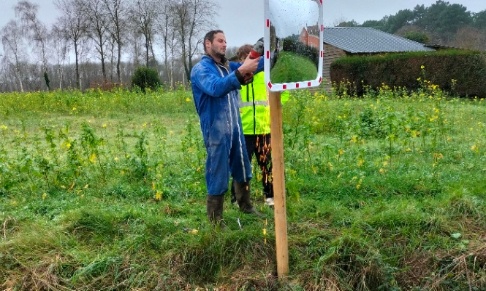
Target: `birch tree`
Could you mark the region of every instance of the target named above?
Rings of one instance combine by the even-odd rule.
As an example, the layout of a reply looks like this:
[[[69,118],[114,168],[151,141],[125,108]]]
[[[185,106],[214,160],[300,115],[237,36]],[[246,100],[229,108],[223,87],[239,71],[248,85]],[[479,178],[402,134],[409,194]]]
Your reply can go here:
[[[13,66],[14,70],[13,71],[16,79],[18,83],[18,89],[22,92],[24,92],[23,80],[23,66],[26,62],[26,53],[24,50],[25,44],[23,41],[22,33],[22,29],[16,21],[12,20],[1,30],[1,36],[4,54],[5,54],[4,58],[9,66]]]
[[[15,7],[15,11],[18,16],[20,16],[23,28],[29,37],[34,43],[36,46],[37,51],[40,56],[42,65],[43,77],[48,90],[50,89],[48,70],[47,49],[48,35],[48,31],[45,25],[39,20],[37,16],[38,12],[38,5],[32,3],[28,1],[19,1]]]

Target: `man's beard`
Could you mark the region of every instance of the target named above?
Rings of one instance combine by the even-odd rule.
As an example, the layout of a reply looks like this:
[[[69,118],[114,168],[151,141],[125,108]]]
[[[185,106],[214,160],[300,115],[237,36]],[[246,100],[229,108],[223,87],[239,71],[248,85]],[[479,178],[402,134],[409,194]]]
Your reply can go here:
[[[223,59],[225,58],[225,53],[221,53],[214,51],[215,55],[220,58]]]
[[[213,55],[218,58],[220,59],[220,63],[224,65],[227,61],[225,57],[225,53],[221,53],[214,50],[213,51]]]

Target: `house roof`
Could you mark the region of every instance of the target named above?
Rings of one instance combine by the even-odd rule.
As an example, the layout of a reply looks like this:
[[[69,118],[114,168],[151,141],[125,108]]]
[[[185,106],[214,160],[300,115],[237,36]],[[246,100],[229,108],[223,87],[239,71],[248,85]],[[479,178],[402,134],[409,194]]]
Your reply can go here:
[[[423,44],[398,36],[368,27],[326,27],[323,33],[324,43],[337,47],[349,53],[370,53],[393,52],[426,51],[433,51],[433,49],[427,47]]]

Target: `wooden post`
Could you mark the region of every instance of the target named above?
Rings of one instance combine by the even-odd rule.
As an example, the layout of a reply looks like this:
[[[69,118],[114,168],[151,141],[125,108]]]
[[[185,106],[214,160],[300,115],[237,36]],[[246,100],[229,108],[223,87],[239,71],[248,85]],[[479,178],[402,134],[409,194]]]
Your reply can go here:
[[[272,172],[274,195],[275,236],[276,240],[276,249],[277,271],[279,279],[285,279],[289,273],[288,259],[287,221],[286,210],[285,183],[284,174],[284,159],[282,119],[282,113],[281,92],[269,92],[269,100],[271,124],[271,134],[272,162],[273,168]]]

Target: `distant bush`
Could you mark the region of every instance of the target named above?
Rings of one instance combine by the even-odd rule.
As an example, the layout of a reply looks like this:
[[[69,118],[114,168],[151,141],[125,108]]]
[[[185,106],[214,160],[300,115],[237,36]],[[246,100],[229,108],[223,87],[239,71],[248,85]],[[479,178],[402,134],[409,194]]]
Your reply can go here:
[[[486,55],[480,52],[459,50],[443,50],[434,52],[419,52],[386,54],[382,55],[345,57],[335,61],[331,65],[331,81],[336,84],[345,83],[352,87],[358,95],[362,94],[365,88],[378,88],[385,84],[391,87],[400,87],[412,90],[420,88],[425,80],[429,81],[445,91],[457,96],[482,97],[486,98]]]
[[[144,93],[148,87],[150,89],[152,90],[156,90],[160,85],[161,87],[161,81],[159,77],[158,72],[154,69],[146,67],[140,67],[138,68],[137,68],[132,78],[132,87],[136,87],[140,88]]]
[[[404,37],[411,40],[422,43],[427,43],[429,42],[429,38],[426,33],[421,32],[417,31],[411,31],[404,34]]]

